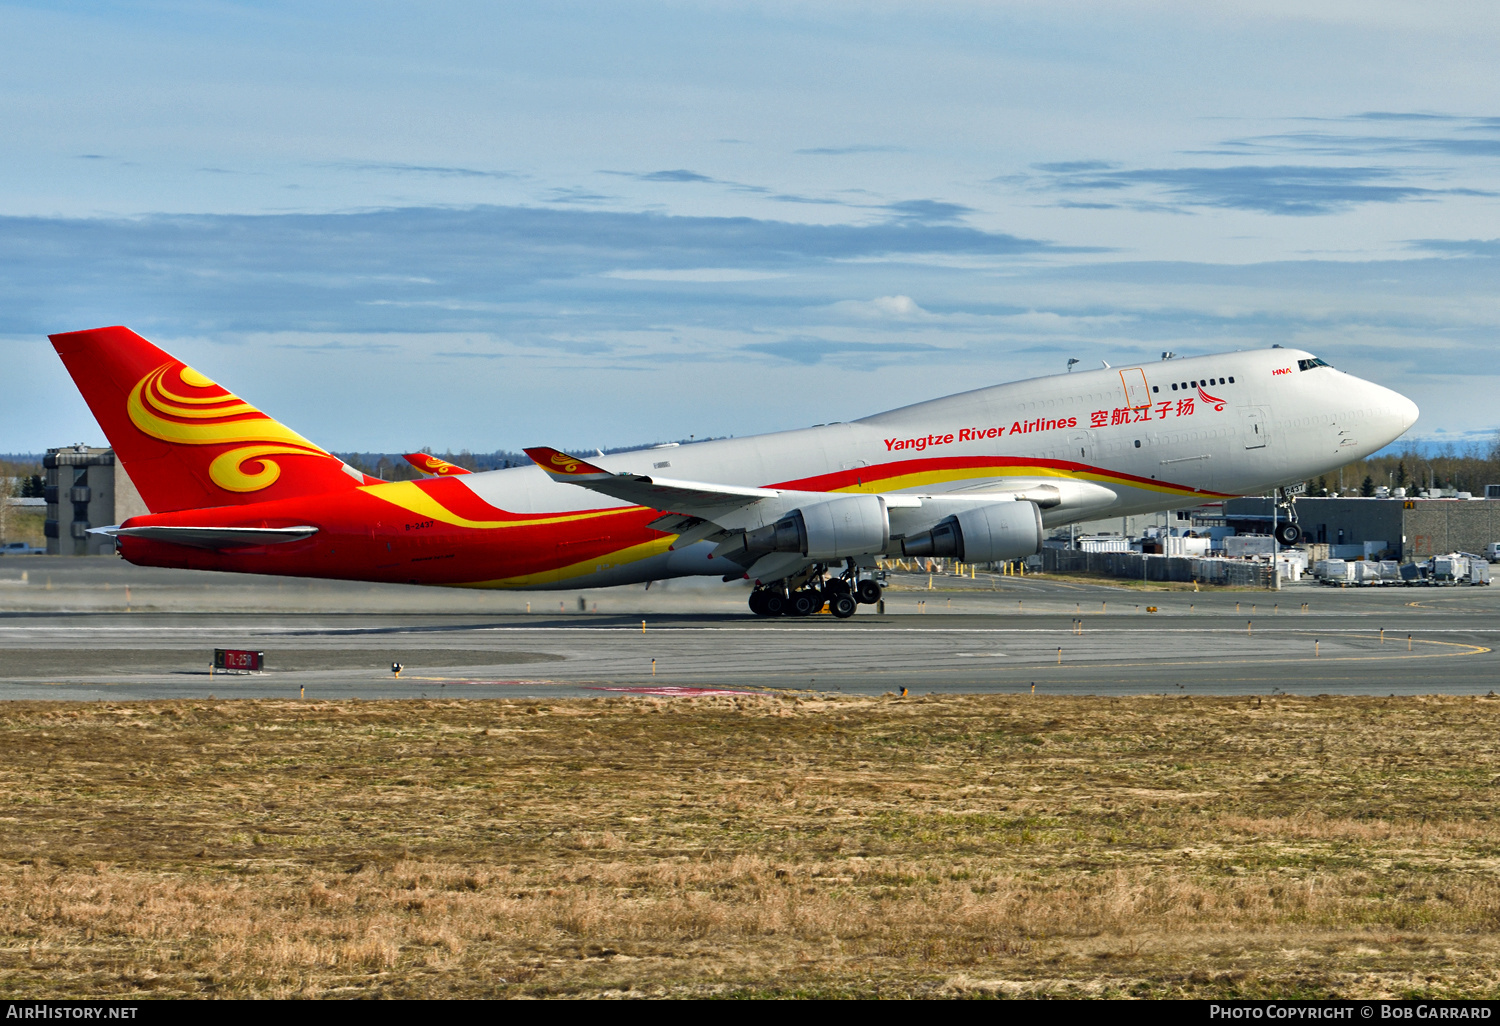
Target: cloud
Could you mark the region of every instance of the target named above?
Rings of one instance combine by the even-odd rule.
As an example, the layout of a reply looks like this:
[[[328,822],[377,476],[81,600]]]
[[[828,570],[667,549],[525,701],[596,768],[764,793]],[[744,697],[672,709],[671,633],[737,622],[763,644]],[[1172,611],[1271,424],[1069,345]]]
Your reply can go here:
[[[1468,188],[1433,189],[1403,183],[1399,172],[1382,167],[1328,167],[1304,165],[1244,166],[1084,170],[1051,173],[1047,187],[1064,192],[1119,192],[1142,188],[1162,190],[1174,202],[1181,205],[1249,210],[1276,215],[1305,216],[1335,213],[1368,203],[1393,203],[1434,198],[1443,195],[1492,195]]]
[[[844,314],[851,314],[860,318],[908,320],[932,316],[927,311],[922,309],[909,295],[892,295],[878,297],[868,301],[847,300],[832,304],[832,309]]]
[[[1035,164],[1032,166],[1038,170],[1064,175],[1085,172],[1099,172],[1109,170],[1120,166],[1110,162],[1098,160],[1056,162]]]
[[[770,193],[768,187],[716,178],[686,169],[676,169],[642,173],[608,170],[599,173],[631,178],[636,181],[652,183],[689,184],[703,184],[720,185],[737,192],[760,194]]]
[[[917,224],[950,224],[959,222],[967,215],[974,212],[972,208],[959,204],[925,199],[903,201],[885,205],[885,209],[893,215],[893,220],[904,223]]]
[[[852,155],[872,153],[906,152],[906,147],[891,145],[857,144],[840,147],[817,147],[798,149],[793,152],[799,155],[820,155],[829,156]]]
[[[1199,152],[1216,153],[1250,153],[1277,154],[1294,153],[1317,156],[1348,156],[1363,157],[1402,154],[1433,154],[1457,157],[1492,157],[1500,155],[1500,139],[1449,137],[1430,137],[1350,135],[1319,132],[1304,132],[1267,135],[1226,141],[1217,149]]]
[[[638,173],[629,175],[639,181],[652,182],[671,182],[675,183],[690,182],[712,183],[718,181],[712,177],[688,170],[682,169],[675,170],[664,170],[647,173]]]
[[[869,225],[817,225],[747,218],[682,217],[585,209],[487,206],[461,209],[423,207],[341,214],[152,216],[132,219],[0,218],[0,332],[37,333],[90,323],[137,323],[195,332],[298,330],[504,330],[527,304],[581,301],[590,290],[626,288],[632,271],[643,287],[669,272],[712,289],[704,268],[730,284],[730,271],[781,275],[862,260],[911,260],[933,254],[1006,261],[1068,251],[1047,242],[967,227],[908,219]],[[733,304],[746,290],[697,291]]]
[[[1372,121],[1447,122],[1465,120],[1451,115],[1433,113],[1411,112],[1388,112],[1372,111],[1347,116],[1348,120],[1361,121]]]
[[[785,277],[783,273],[730,268],[691,268],[687,269],[660,269],[616,270],[603,273],[600,277],[634,281],[688,282],[709,283],[756,281]]]
[[[827,205],[847,207],[856,207],[861,205],[851,204],[846,201],[828,198],[811,197],[781,193],[769,195],[768,198],[775,201],[796,204],[804,204]]]
[[[1408,245],[1413,249],[1444,255],[1493,258],[1500,257],[1500,239],[1482,240],[1478,239],[1458,240],[1423,239],[1411,241]]]
[[[1228,139],[1213,148],[1193,152],[1221,154],[1299,154],[1325,156],[1374,157],[1396,155],[1433,155],[1463,158],[1492,158],[1500,154],[1500,138],[1483,137],[1500,130],[1500,118],[1463,116],[1421,112],[1368,112],[1340,117],[1297,118],[1293,121],[1322,125],[1318,130],[1277,133]],[[1371,127],[1383,128],[1387,134],[1368,134]]]
[[[559,204],[596,204],[616,201],[619,197],[600,193],[590,190],[577,187],[555,187],[547,191],[547,202]]]
[[[1346,370],[1403,389],[1428,411],[1439,410],[1454,385],[1492,366],[1500,303],[1492,298],[1497,240],[1415,240],[1407,258],[1373,262],[1316,260],[1240,264],[1110,259],[1061,264],[1062,246],[959,226],[883,222],[859,226],[808,225],[748,218],[689,218],[568,208],[481,207],[468,209],[418,208],[332,215],[153,217],[125,220],[0,218],[0,345],[15,376],[48,401],[11,410],[13,448],[55,442],[49,431],[84,438],[83,427],[62,429],[59,410],[78,408],[84,427],[92,422],[42,337],[45,332],[125,322],[329,446],[393,447],[404,432],[484,449],[534,442],[535,424],[561,423],[579,443],[634,435],[676,437],[711,424],[719,434],[778,428],[806,415],[806,390],[827,379],[802,375],[810,366],[859,383],[822,399],[816,420],[843,419],[985,383],[1059,372],[1065,358],[1153,361],[1163,348],[1191,354],[1287,344],[1308,348]],[[1491,422],[1486,406],[1448,404],[1440,426],[1468,430]],[[395,406],[403,415],[374,420],[368,410]],[[622,391],[616,376],[627,369],[638,386]],[[649,430],[665,418],[683,429]]]
[[[859,363],[867,364],[888,363],[914,353],[941,353],[943,348],[931,344],[914,342],[875,343],[826,339],[814,337],[796,337],[770,342],[747,344],[740,351],[767,355],[798,364],[811,366],[822,362]]]
[[[518,179],[520,175],[510,171],[487,170],[454,166],[424,165],[403,163],[353,162],[343,162],[335,165],[350,170],[402,174],[429,175],[462,178],[483,178],[507,180]]]
[[[859,206],[842,200],[787,193],[773,193],[765,186],[716,178],[687,169],[678,169],[644,173],[607,170],[599,173],[630,178],[637,181],[652,183],[687,184],[706,184],[723,186],[731,191],[761,195],[773,201],[795,204],[808,204],[852,207]]]

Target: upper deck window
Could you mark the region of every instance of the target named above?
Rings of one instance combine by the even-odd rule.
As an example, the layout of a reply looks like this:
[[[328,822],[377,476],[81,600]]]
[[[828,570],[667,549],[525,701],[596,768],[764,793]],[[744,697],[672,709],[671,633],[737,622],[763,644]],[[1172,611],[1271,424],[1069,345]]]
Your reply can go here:
[[[1319,358],[1313,358],[1309,359],[1302,359],[1298,360],[1299,371],[1306,371],[1318,367],[1330,367],[1331,365]]]

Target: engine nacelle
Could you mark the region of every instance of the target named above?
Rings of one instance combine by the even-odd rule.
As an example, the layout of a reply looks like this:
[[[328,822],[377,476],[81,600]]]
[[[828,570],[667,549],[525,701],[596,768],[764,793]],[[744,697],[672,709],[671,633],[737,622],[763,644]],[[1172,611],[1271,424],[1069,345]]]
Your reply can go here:
[[[914,557],[954,557],[961,561],[976,563],[1008,560],[1032,555],[1041,550],[1043,531],[1040,509],[1036,503],[1028,501],[1008,501],[978,507],[960,512],[943,520],[930,530],[902,540],[902,555]]]
[[[815,504],[793,511],[773,524],[746,532],[742,551],[754,553],[786,552],[821,561],[885,552],[890,542],[889,516],[883,499],[876,495],[850,495]]]

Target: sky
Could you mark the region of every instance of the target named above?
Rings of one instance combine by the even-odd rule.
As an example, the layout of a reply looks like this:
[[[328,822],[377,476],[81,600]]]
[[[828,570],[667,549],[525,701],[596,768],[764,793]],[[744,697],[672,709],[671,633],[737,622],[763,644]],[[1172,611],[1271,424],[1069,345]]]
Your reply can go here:
[[[1498,426],[1500,294],[1500,8],[1492,4],[1352,3],[837,2],[816,3],[3,3],[0,14],[0,452],[30,451],[103,438],[44,336],[122,322],[328,449],[374,451],[604,447],[777,430],[847,420],[955,391],[1087,366],[1286,344],[1410,395],[1423,409],[1414,437],[1461,442],[1492,438]]]

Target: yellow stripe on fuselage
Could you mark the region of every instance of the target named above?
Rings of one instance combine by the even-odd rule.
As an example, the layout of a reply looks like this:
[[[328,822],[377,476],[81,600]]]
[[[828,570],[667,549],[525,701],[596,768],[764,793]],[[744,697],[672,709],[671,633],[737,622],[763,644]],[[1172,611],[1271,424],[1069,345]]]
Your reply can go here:
[[[1002,467],[949,468],[901,474],[833,490],[838,492],[889,491],[921,488],[963,480],[1024,476],[1085,480],[1177,495],[1205,494],[1178,486],[1129,480],[1105,473],[1072,473],[1047,466],[1009,465]],[[394,482],[360,487],[369,494],[423,519],[430,519],[458,527],[484,530],[551,525],[583,521],[615,514],[637,512],[647,507],[637,506],[587,511],[527,519],[495,520],[473,520],[452,512],[413,482]],[[502,589],[534,587],[589,576],[605,562],[614,567],[643,560],[669,550],[677,535],[665,536],[536,573],[453,585],[460,587]]]
[[[834,489],[841,492],[881,492],[920,488],[962,480],[996,479],[998,483],[1009,477],[1047,477],[1086,481],[1175,495],[1195,496],[1220,494],[1162,482],[1142,481],[1102,472],[1072,472],[1044,466],[1007,465],[1002,467],[973,467],[938,469],[899,474],[876,480],[864,480],[860,484]]]
[[[493,589],[510,589],[532,587],[583,577],[597,572],[601,564],[609,564],[610,568],[639,561],[668,551],[676,535],[663,537],[596,556],[547,571],[487,581],[472,582],[454,585],[458,587]]]
[[[645,507],[635,506],[563,514],[547,517],[506,520],[471,520],[448,509],[413,482],[393,482],[377,485],[361,486],[360,490],[422,518],[435,520],[454,526],[475,529],[493,529],[540,526],[577,521],[625,513],[639,512]]]

